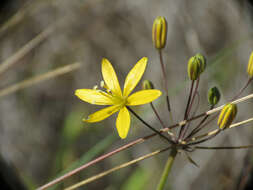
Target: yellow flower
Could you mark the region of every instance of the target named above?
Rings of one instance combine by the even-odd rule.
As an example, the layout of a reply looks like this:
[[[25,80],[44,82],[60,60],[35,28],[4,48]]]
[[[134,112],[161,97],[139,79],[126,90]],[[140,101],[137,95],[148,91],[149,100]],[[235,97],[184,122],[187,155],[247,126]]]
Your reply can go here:
[[[102,109],[88,116],[88,118],[83,120],[83,121],[91,123],[100,121],[105,119],[118,111],[119,113],[116,122],[116,127],[119,135],[123,140],[127,136],[130,126],[130,115],[128,110],[126,106],[133,106],[145,104],[149,103],[161,96],[161,91],[153,89],[147,90],[143,90],[136,92],[131,95],[131,93],[138,83],[143,75],[148,61],[147,57],[143,57],[142,59],[138,61],[128,74],[125,80],[123,94],[118,81],[117,76],[111,64],[108,59],[102,58],[102,74],[104,81],[101,82],[101,87],[105,89],[104,91],[97,89],[77,89],[74,94],[82,100],[91,104],[102,105],[109,105],[111,106]]]

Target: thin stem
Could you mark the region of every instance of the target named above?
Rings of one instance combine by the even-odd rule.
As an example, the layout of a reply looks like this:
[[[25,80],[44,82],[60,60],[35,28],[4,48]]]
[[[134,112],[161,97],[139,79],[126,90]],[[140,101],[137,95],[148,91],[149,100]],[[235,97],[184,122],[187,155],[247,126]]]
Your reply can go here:
[[[164,129],[167,128],[166,126],[160,117],[152,102],[150,104],[152,109],[156,116],[159,121]],[[175,140],[175,135],[171,132],[168,130],[168,134],[171,138],[174,142]]]
[[[195,81],[193,80],[191,83],[190,92],[188,98],[187,105],[185,110],[184,119],[187,119],[188,113],[188,111],[190,104],[192,96],[193,89]]]
[[[146,122],[136,113],[129,107],[127,105],[127,109],[138,119],[146,126],[150,129],[156,133],[161,137],[167,140],[169,143],[174,144],[176,143],[170,139],[162,134],[161,133],[161,132],[157,130],[150,125]]]
[[[163,75],[163,80],[164,88],[166,95],[166,99],[168,111],[171,112],[171,108],[168,94],[168,85],[166,71],[165,66],[163,61],[162,50],[158,50],[159,54],[159,57],[162,71]]]
[[[199,100],[200,102],[199,97],[200,97],[198,92],[197,95],[198,99],[196,100],[198,100],[196,106],[196,107],[191,116],[192,117],[194,117],[198,109],[199,105]],[[191,122],[188,122],[186,125],[187,128],[190,128],[191,124]],[[188,117],[189,117],[189,116],[188,115]],[[184,136],[184,135],[183,134],[183,136]]]
[[[104,172],[98,174],[80,182],[76,184],[65,189],[66,190],[72,190],[89,183],[105,176],[109,174],[122,168],[124,168],[131,165],[143,160],[149,158],[165,151],[169,150],[172,147],[169,147],[159,150],[153,152],[145,155],[138,158],[115,167]]]
[[[164,169],[162,175],[160,179],[160,181],[157,187],[157,190],[163,190],[165,186],[168,176],[170,172],[176,156],[177,154],[177,150],[176,148],[172,148],[172,149],[168,158]]]
[[[198,78],[196,83],[193,95],[192,99],[190,103],[189,108],[187,111],[187,119],[189,115],[193,104],[198,90],[199,82],[200,78]]]
[[[195,86],[195,89],[194,90],[192,100],[190,102],[189,109],[187,111],[187,116],[186,117],[188,118],[193,104],[196,96],[198,92],[198,89],[200,77],[199,79],[198,77],[197,82]],[[187,123],[189,124],[184,127],[185,128],[182,133],[182,138],[184,138],[185,134],[186,134],[188,129],[190,125],[190,123]]]
[[[197,126],[186,138],[187,139],[191,138],[191,137],[197,133],[203,128],[202,125],[206,120],[209,116],[210,115],[206,115],[200,122]]]
[[[239,92],[236,96],[234,96],[232,100],[230,101],[232,101],[238,98],[248,86],[253,79],[253,77],[252,77],[250,78],[249,78],[245,85]]]
[[[202,138],[209,136],[211,136],[217,133],[220,129],[216,129],[216,130],[211,131],[207,133],[200,135],[196,137],[194,137],[188,140],[187,142],[195,141]],[[250,118],[246,120],[239,122],[236,123],[231,125],[228,127],[222,130],[225,130],[240,126],[242,125],[253,121],[253,117],[251,118]],[[185,140],[184,143],[185,144],[187,144]]]
[[[163,128],[166,128],[166,126],[160,117],[152,102],[150,104],[152,109],[156,116]]]
[[[211,147],[199,146],[193,147],[196,149],[205,149],[205,150],[209,149],[210,151],[210,149],[217,150],[232,149],[240,149],[253,148],[253,145],[245,145],[243,146],[235,146],[229,147],[231,146],[219,147]]]
[[[211,135],[204,139],[198,141],[190,142],[192,143],[187,143],[188,146],[191,145],[199,144],[207,141],[213,138],[219,134],[222,130],[220,129],[218,129],[215,133]]]
[[[191,83],[190,91],[189,94],[187,103],[184,115],[184,120],[187,120],[187,115],[191,99],[193,90],[194,82],[195,82],[194,79]],[[183,132],[185,129],[184,130],[185,126],[186,125],[183,125],[180,130],[178,138],[178,140],[182,138]]]
[[[207,125],[202,125],[206,120],[209,116],[210,115],[206,115],[200,122],[197,126],[197,127],[192,130],[190,134],[186,137],[186,140],[190,138],[194,135],[196,134],[206,126]],[[213,104],[210,109],[208,110],[212,110],[213,108]]]
[[[157,135],[157,133],[153,133],[153,134],[143,137],[137,139],[112,151],[101,156],[100,156],[93,160],[69,172],[62,176],[57,178],[46,184],[38,188],[37,190],[43,190],[48,188],[66,179],[91,166],[113,155],[129,148],[137,144],[140,144],[153,137]],[[177,127],[188,122],[189,121],[197,119],[204,116],[206,114],[204,113],[189,119],[188,121],[185,120],[166,128],[160,130],[160,132],[166,132],[171,128]]]
[[[137,144],[138,144],[142,143],[151,138],[157,135],[154,132],[153,134],[140,138],[137,139],[112,151],[101,156],[77,168],[54,180],[38,188],[37,190],[41,190],[46,189],[68,178],[69,177],[74,175],[82,170],[103,160],[115,154],[120,152]],[[199,118],[205,116],[207,112],[205,112],[187,120],[184,120],[178,123],[168,127],[164,129],[161,129],[160,132],[166,132],[170,129],[180,126],[187,123],[188,122]],[[243,124],[253,121],[253,118],[252,118],[239,122],[229,126],[228,128],[236,127]],[[204,137],[212,134],[216,132],[218,130],[214,130],[206,134],[198,136],[191,139],[188,141],[193,141]],[[217,112],[217,108],[215,111],[216,112],[209,112],[209,114],[211,114]],[[184,142],[185,144],[187,143],[185,142]]]

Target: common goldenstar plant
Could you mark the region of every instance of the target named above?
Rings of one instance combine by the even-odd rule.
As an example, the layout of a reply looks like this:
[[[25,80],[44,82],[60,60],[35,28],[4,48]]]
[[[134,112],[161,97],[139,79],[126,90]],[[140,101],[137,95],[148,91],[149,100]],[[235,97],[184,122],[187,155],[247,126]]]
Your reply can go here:
[[[104,91],[96,88],[92,89],[77,89],[74,94],[82,100],[91,104],[102,105],[109,105],[109,107],[104,108],[90,115],[85,119],[83,121],[91,123],[101,121],[105,119],[118,111],[119,111],[116,122],[116,127],[119,135],[122,139],[126,138],[129,131],[131,121],[129,112],[126,106],[133,106],[145,104],[149,103],[153,101],[158,98],[162,94],[160,90],[153,89],[147,90],[141,90],[132,94],[131,93],[134,89],[142,77],[144,73],[147,64],[148,58],[144,57],[138,61],[128,74],[125,80],[124,86],[123,93],[122,93],[117,76],[111,64],[108,59],[102,58],[102,74],[104,81],[101,82],[101,87],[104,88]]]

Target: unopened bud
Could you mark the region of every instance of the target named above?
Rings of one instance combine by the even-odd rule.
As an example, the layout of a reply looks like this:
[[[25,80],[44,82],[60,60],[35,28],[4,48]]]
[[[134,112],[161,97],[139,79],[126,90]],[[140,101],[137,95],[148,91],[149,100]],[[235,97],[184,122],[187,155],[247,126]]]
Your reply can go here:
[[[213,87],[209,89],[208,94],[208,100],[209,104],[213,106],[217,104],[219,102],[220,98],[220,93],[217,87]]]
[[[188,62],[188,75],[191,80],[195,80],[200,76],[201,72],[201,66],[200,59],[196,58],[196,56],[194,56],[190,58]]]
[[[253,52],[252,52],[249,59],[247,71],[251,79],[253,76]]]
[[[230,126],[232,122],[236,116],[237,112],[237,106],[234,104],[228,104],[224,106],[219,116],[218,123],[218,125],[220,129],[224,129]]]
[[[160,49],[164,48],[166,44],[167,34],[167,22],[165,18],[160,16],[154,20],[152,31],[152,37],[153,43],[155,47],[155,48]]]
[[[154,86],[152,82],[148,80],[144,80],[142,84],[142,89],[145,90],[154,89]]]
[[[196,58],[200,60],[201,72],[201,73],[205,70],[206,66],[206,59],[202,54],[198,53],[195,55]]]

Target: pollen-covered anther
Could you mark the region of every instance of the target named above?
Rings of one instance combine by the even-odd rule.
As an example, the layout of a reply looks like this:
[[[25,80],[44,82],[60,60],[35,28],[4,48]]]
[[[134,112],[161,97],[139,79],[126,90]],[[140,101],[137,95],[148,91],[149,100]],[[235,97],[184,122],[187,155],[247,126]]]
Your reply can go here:
[[[90,117],[88,115],[87,118],[83,118],[83,121],[86,121],[90,119]]]
[[[148,80],[144,80],[142,84],[142,89],[145,90],[154,89],[154,86],[152,82]]]
[[[93,88],[93,90],[97,90],[98,89],[98,85],[95,85]]]

